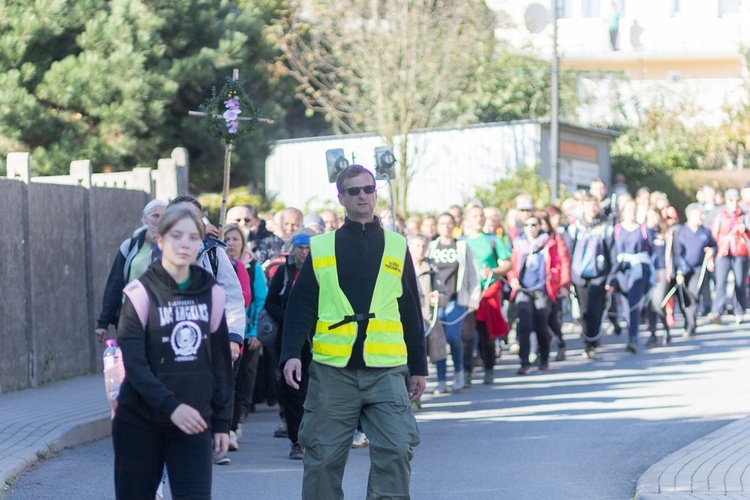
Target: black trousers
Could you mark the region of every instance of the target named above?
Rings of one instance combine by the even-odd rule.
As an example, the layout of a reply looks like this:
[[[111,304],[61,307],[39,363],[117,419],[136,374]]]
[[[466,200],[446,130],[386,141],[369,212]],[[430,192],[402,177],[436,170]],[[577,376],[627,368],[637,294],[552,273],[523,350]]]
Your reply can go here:
[[[288,385],[285,380],[281,380],[280,384],[281,390],[281,402],[284,409],[284,415],[287,425],[288,437],[292,443],[297,442],[300,423],[304,413],[303,405],[307,394],[307,389],[309,377],[309,369],[312,358],[309,342],[306,342],[301,352],[302,374],[302,378],[299,389],[295,389]]]
[[[603,312],[606,298],[605,285],[603,281],[601,282],[588,280],[582,285],[573,285],[581,313],[581,321],[586,347],[598,345]]]
[[[117,413],[112,424],[112,437],[115,455],[115,487],[116,499],[154,499],[166,463],[171,492],[174,499],[210,499],[212,483],[212,437],[210,429],[196,435],[187,435],[172,424],[164,428],[152,425],[145,421],[134,423],[130,417],[125,422]]]
[[[536,331],[539,350],[540,366],[548,365],[550,346],[550,338],[548,330],[549,318],[552,306],[552,302],[544,289],[531,292],[519,291],[514,298],[517,307],[518,321],[517,331],[520,349],[519,354],[522,368],[530,366],[529,358],[531,346],[530,337],[532,331]]]
[[[647,318],[649,322],[649,329],[652,336],[656,336],[656,323],[660,319],[666,333],[669,333],[670,328],[667,323],[665,309],[661,308],[661,304],[669,291],[674,284],[674,281],[667,282],[665,269],[656,269],[656,282],[650,298],[650,303],[647,309]]]
[[[681,310],[685,318],[685,331],[690,335],[695,333],[698,313],[701,297],[704,291],[710,288],[708,281],[708,273],[704,276],[703,283],[701,283],[699,289],[700,270],[695,270],[684,275],[684,281],[687,286],[675,293]]]
[[[557,339],[559,349],[565,349],[566,345],[563,337],[562,328],[562,304],[563,298],[558,296],[557,301],[552,303],[548,324],[549,328]]]
[[[240,415],[243,410],[248,411],[251,406],[255,384],[259,357],[259,349],[250,351],[248,347],[248,339],[245,339],[243,353],[239,360],[235,362],[235,379],[234,408],[231,426],[231,430],[236,431],[238,427]]]

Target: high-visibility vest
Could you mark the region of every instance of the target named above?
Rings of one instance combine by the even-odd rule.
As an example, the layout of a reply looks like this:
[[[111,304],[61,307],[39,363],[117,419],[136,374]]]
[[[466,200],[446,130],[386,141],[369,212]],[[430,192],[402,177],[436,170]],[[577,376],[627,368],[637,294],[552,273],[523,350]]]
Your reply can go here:
[[[335,250],[335,231],[313,237],[310,244],[313,267],[319,286],[318,319],[312,345],[313,359],[320,363],[337,367],[345,367],[352,355],[352,349],[357,337],[358,322],[368,320],[363,356],[367,367],[391,367],[405,365],[407,361],[407,353],[397,300],[403,294],[401,281],[406,253],[406,239],[394,232],[385,230],[385,246],[371,302],[369,314],[355,314],[349,301],[339,286]]]

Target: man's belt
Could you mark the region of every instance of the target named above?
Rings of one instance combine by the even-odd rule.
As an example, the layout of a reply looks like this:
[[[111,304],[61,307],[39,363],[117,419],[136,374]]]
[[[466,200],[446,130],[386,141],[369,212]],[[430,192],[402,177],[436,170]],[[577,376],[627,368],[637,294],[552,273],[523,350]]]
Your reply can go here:
[[[328,331],[335,329],[352,322],[360,322],[375,318],[375,313],[359,313],[349,316],[345,316],[343,320],[328,327]]]

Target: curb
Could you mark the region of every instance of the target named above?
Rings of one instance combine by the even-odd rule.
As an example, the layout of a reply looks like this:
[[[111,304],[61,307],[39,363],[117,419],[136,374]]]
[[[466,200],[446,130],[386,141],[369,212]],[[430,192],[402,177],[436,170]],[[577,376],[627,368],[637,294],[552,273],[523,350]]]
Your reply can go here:
[[[750,467],[750,452],[745,451],[750,444],[750,416],[728,424],[669,455],[647,469],[636,482],[634,500],[737,499],[750,499],[750,491],[744,489],[742,482],[744,471]],[[718,486],[709,488],[709,483]]]
[[[19,475],[45,457],[51,452],[58,452],[64,449],[73,447],[104,438],[111,435],[111,420],[109,415],[91,420],[73,423],[47,435],[48,440],[41,441],[20,450],[0,462],[0,478],[3,482],[0,486],[0,498],[3,491]]]

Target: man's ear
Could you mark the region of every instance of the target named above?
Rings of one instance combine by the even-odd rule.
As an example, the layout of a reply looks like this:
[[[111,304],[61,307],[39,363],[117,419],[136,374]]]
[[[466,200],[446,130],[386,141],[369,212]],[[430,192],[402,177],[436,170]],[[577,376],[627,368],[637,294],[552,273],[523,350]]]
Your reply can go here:
[[[339,193],[338,196],[339,203],[343,206],[344,205],[343,201],[343,197],[341,193]]]

